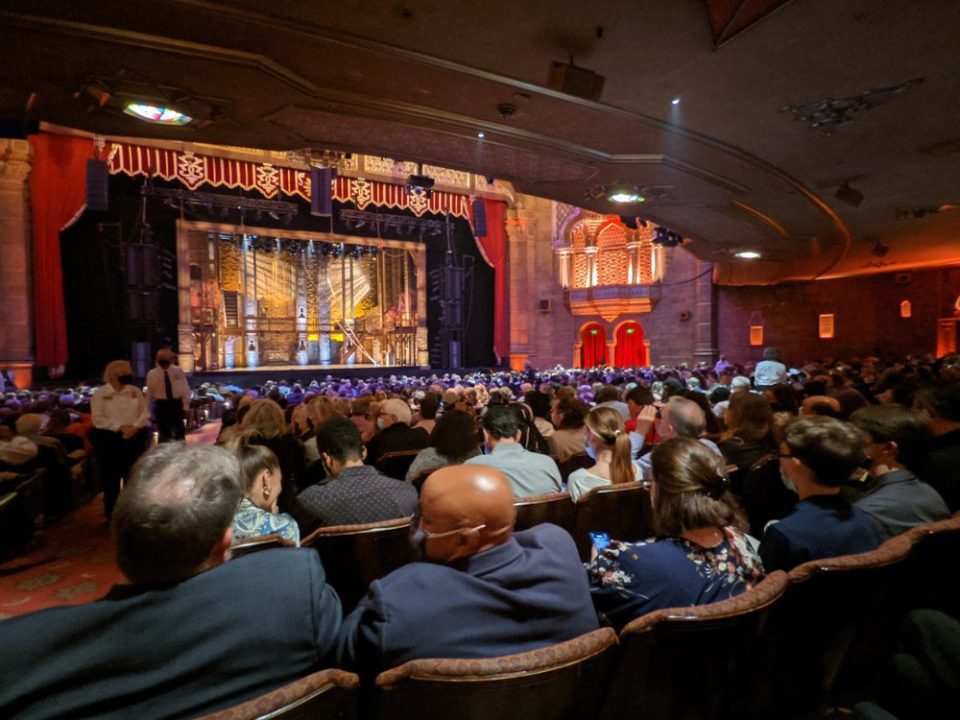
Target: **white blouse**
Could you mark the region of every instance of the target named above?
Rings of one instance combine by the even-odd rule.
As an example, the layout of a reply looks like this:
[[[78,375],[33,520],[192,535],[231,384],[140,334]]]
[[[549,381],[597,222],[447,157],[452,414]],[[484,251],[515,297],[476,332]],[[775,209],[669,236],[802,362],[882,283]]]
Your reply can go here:
[[[118,432],[123,425],[130,425],[138,428],[143,428],[148,424],[150,416],[149,407],[143,394],[136,386],[126,385],[118,392],[109,383],[97,388],[91,398],[91,411],[93,426],[97,428]]]

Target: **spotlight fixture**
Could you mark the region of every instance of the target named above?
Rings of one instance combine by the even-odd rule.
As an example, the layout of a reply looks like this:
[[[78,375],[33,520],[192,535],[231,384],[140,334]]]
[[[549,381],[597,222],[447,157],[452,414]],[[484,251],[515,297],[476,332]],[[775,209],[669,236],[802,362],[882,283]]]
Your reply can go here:
[[[683,241],[682,235],[664,227],[656,227],[654,233],[653,243],[659,245],[670,248],[680,246]]]
[[[606,199],[611,202],[619,204],[631,204],[644,203],[646,200],[645,196],[641,194],[638,188],[632,185],[617,184],[609,188],[606,195]]]
[[[189,124],[193,118],[171,107],[143,102],[129,102],[124,108],[124,113],[149,123],[172,126],[183,126]]]
[[[864,194],[860,191],[852,187],[848,183],[844,183],[838,187],[834,195],[835,198],[839,200],[855,207],[859,207],[864,199]]]
[[[681,98],[679,96],[675,97],[671,100],[671,104],[674,106],[678,106],[681,102]]]
[[[740,251],[735,253],[735,257],[749,260],[758,259],[762,257],[761,253],[755,251]]]
[[[485,137],[485,133],[482,131],[481,131],[477,133],[478,140],[479,139],[484,139]]]

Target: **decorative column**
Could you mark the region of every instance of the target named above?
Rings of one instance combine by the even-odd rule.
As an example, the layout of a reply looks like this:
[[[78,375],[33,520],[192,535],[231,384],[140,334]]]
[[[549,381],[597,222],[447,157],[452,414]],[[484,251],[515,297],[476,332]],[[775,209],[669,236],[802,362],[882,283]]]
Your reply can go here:
[[[176,226],[176,244],[178,299],[178,364],[185,373],[192,374],[195,368],[196,361],[194,336],[191,311],[191,295],[189,233],[178,219]]]
[[[429,339],[427,325],[427,285],[426,252],[425,246],[418,246],[413,254],[415,264],[416,298],[415,314],[417,327],[414,338],[414,346],[412,354],[419,366],[425,369],[429,368]]]
[[[31,168],[31,148],[26,140],[0,139],[0,317],[4,318],[0,324],[0,369],[10,370],[17,387],[26,388],[31,385],[34,363],[31,265],[29,260],[31,248],[26,182]]]
[[[321,254],[318,261],[318,285],[317,298],[318,306],[319,360],[322,365],[329,365],[331,361],[330,316],[331,288],[328,278],[330,256]]]
[[[296,296],[296,319],[297,345],[296,356],[298,364],[302,366],[308,364],[307,335],[307,293],[306,270],[306,251],[304,247],[296,257],[294,264]]]
[[[567,246],[556,251],[559,259],[559,283],[562,288],[569,288],[572,282],[573,254],[573,249]]]
[[[242,263],[244,270],[244,291],[242,307],[243,319],[246,366],[251,369],[256,368],[259,363],[259,339],[257,333],[258,316],[257,299],[257,277],[256,253],[249,245],[249,236],[244,236],[242,256]],[[253,283],[251,288],[250,281],[251,274]],[[249,269],[252,263],[252,273]]]
[[[596,246],[588,246],[583,249],[587,260],[587,276],[586,281],[587,287],[595,287],[597,284],[597,263],[596,265],[598,249]]]
[[[694,356],[697,361],[713,362],[719,353],[716,344],[715,300],[715,290],[712,278],[712,263],[698,260],[696,264],[696,278],[694,286],[695,303],[694,307],[695,337]]]
[[[530,267],[533,242],[532,238],[536,228],[536,217],[519,202],[516,207],[508,209],[506,227],[508,238],[508,251],[507,260],[509,296],[509,331],[510,341],[508,354],[511,369],[522,371],[529,358],[529,330],[531,310],[533,303],[529,278],[533,276]]]
[[[635,239],[635,233],[632,234],[634,238],[625,245],[628,256],[628,284],[642,284],[642,277],[640,261],[640,249],[641,243]]]

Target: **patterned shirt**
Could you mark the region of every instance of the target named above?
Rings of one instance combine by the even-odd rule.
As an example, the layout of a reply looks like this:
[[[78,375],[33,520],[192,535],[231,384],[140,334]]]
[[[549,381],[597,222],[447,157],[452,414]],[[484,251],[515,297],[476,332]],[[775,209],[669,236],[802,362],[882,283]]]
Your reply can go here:
[[[764,574],[761,560],[749,543],[746,535],[731,527],[725,527],[723,542],[712,548],[704,548],[684,538],[671,538],[655,541],[628,543],[614,540],[587,568],[594,604],[598,612],[603,613],[618,630],[634,618],[658,609],[701,605],[730,598],[747,590],[760,581]]]
[[[300,532],[296,521],[289,515],[284,513],[274,514],[257,507],[249,498],[243,497],[232,522],[235,541],[248,538],[257,537],[270,534],[277,534],[300,545]]]

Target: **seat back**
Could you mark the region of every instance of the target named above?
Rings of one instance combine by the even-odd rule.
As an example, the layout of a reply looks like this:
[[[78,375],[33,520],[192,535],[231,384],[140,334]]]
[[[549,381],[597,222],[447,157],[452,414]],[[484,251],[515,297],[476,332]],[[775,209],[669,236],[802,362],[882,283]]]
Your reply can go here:
[[[418,454],[421,450],[408,450],[387,452],[382,455],[376,460],[375,465],[376,469],[383,474],[389,477],[400,480],[405,480],[407,472]]]
[[[522,718],[526,720],[571,720],[594,718],[613,666],[616,635],[611,628],[603,628],[565,642],[520,654],[482,659],[433,659],[415,660],[380,674],[376,681],[375,717],[379,720],[437,720],[453,718],[460,720],[502,720],[506,718]]]
[[[332,720],[353,720],[358,717],[357,696],[360,678],[355,674],[335,669],[328,669],[313,674],[246,702],[205,716],[199,720],[264,720],[268,719],[301,720],[312,720],[317,717]]]
[[[528,529],[542,523],[552,523],[561,527],[569,532],[573,532],[575,508],[568,492],[556,492],[539,495],[519,498],[513,503],[517,513],[515,527],[517,531]]]
[[[245,538],[237,542],[231,546],[231,554],[235,557],[239,557],[263,550],[275,548],[290,547],[294,547],[295,543],[277,534],[269,534],[265,535]]]
[[[884,641],[890,634],[892,595],[911,547],[909,539],[900,536],[871,552],[811,561],[795,568],[789,573],[790,585],[783,599],[770,613],[764,629],[763,640],[753,667],[754,676],[744,681],[755,689],[747,700],[751,706],[738,714],[756,718],[800,716],[825,702],[842,670],[846,676],[845,689],[865,688],[880,665],[869,649]]]
[[[633,483],[596,487],[581,497],[576,506],[573,536],[582,560],[589,561],[592,542],[589,533],[595,531],[608,533],[612,539],[631,541],[646,539],[653,535],[650,497],[649,490],[640,483]]]
[[[955,617],[960,615],[960,596],[955,589],[960,586],[960,564],[955,560],[960,554],[960,513],[952,518],[918,527],[904,534],[912,543],[910,554],[905,563],[903,582],[905,590],[903,611],[918,608],[938,609]]]
[[[323,527],[316,530],[300,542],[303,547],[313,547],[319,554],[326,573],[328,583],[337,591],[345,614],[353,609],[366,592],[371,582],[416,559],[414,550],[409,541],[411,518],[399,518],[397,519],[364,524]]]
[[[646,720],[707,720],[722,715],[735,694],[744,692],[737,676],[741,665],[747,662],[768,611],[783,595],[788,585],[787,574],[777,570],[753,588],[731,599],[701,606],[658,610],[638,618],[627,625],[620,633],[620,659],[599,718],[616,719],[636,717]]]
[[[563,485],[565,486],[571,473],[578,469],[583,469],[591,467],[597,462],[592,459],[585,453],[579,453],[571,456],[562,462],[558,461],[558,465]]]

